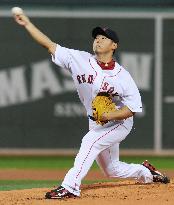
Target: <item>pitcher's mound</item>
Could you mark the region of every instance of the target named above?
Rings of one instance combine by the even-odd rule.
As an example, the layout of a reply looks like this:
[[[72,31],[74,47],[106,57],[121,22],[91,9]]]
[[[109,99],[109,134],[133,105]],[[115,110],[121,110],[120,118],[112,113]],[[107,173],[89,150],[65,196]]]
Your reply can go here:
[[[59,205],[57,204],[66,205],[123,205],[121,204],[128,205],[174,205],[174,180],[172,179],[170,184],[151,184],[145,185],[141,184],[137,184],[133,181],[110,182],[104,183],[98,183],[87,185],[82,186],[82,190],[80,198],[61,200],[50,200],[44,198],[45,193],[51,189],[49,188],[37,188],[23,190],[11,191],[0,191],[0,205]]]

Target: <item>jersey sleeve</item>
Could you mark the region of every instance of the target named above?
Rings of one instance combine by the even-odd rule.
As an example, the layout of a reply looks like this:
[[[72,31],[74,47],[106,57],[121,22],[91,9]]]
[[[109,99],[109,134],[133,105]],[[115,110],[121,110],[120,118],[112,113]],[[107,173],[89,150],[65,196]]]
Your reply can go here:
[[[63,68],[67,69],[71,72],[73,72],[73,66],[72,66],[74,62],[79,62],[85,58],[91,56],[91,54],[87,52],[73,49],[71,49],[57,45],[56,50],[54,55],[52,55],[52,61],[57,65]]]
[[[54,54],[53,56],[52,54],[52,61],[57,65],[63,68],[70,70],[71,57],[71,53],[69,51],[70,49],[63,47],[59,45],[57,45],[56,50]]]
[[[128,73],[125,84],[123,91],[123,99],[124,105],[125,105],[133,112],[142,112],[142,105],[141,96],[139,91],[134,81],[130,75],[129,73]]]

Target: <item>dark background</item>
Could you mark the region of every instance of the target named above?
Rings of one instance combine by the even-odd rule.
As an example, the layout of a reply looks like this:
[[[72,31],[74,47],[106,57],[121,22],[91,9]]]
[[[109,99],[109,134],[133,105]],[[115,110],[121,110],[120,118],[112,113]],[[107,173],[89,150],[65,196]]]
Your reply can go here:
[[[87,132],[88,128],[87,118],[83,117],[58,117],[53,115],[54,105],[58,102],[80,103],[77,94],[74,90],[73,92],[65,92],[61,94],[55,95],[46,92],[44,98],[19,104],[0,108],[0,147],[41,148],[75,148],[79,146],[83,135]],[[122,52],[150,53],[154,54],[154,19],[96,19],[88,18],[90,19],[63,18],[59,19],[55,18],[31,18],[32,21],[43,31],[55,41],[64,46],[84,50],[91,52],[92,41],[91,34],[91,29],[97,25],[105,26],[106,25],[118,31],[121,43],[116,56],[119,62],[119,57]],[[35,43],[24,29],[17,25],[12,18],[1,18],[1,29],[0,42],[2,52],[0,54],[0,71],[10,70],[18,66],[24,66],[28,92],[30,96],[31,82],[31,70],[33,64],[42,61],[51,59],[47,51]],[[153,148],[153,121],[154,123],[153,112],[154,107],[153,100],[154,92],[153,79],[151,79],[151,91],[145,91],[141,90],[141,94],[147,111],[145,117],[135,117],[135,125],[131,133],[122,145],[122,147],[129,148]],[[65,77],[61,75],[60,69],[50,62],[50,67],[59,81],[63,83]],[[154,67],[151,71],[154,72]]]

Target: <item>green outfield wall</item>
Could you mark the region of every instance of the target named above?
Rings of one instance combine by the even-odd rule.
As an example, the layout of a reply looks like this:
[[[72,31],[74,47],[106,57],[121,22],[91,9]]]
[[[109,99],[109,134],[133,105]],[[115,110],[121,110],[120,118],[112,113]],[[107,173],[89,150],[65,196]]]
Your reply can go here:
[[[57,42],[63,46],[92,52],[92,44],[91,29],[97,25],[110,27],[117,31],[120,38],[120,45],[115,57],[132,75],[138,86],[142,95],[143,107],[143,113],[139,114],[135,116],[135,122],[132,131],[125,141],[121,144],[121,148],[126,148],[170,149],[174,149],[173,126],[173,117],[174,105],[173,88],[172,84],[174,72],[173,68],[174,64],[173,60],[174,54],[174,15],[166,16],[161,13],[119,13],[111,15],[106,13],[74,12],[63,13],[54,11],[52,13],[27,11],[32,21],[46,34],[54,41]],[[46,50],[35,43],[24,29],[16,24],[8,12],[4,13],[0,22],[0,43],[1,47],[0,58],[0,148],[78,148],[84,135],[88,130],[88,121],[85,115],[85,111],[79,100],[72,80],[70,74],[52,63],[51,57]]]

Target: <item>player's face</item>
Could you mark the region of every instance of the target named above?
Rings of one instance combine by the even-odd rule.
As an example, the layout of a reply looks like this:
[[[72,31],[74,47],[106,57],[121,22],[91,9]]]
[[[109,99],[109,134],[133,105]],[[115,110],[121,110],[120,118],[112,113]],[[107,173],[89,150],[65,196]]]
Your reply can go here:
[[[115,43],[110,39],[102,35],[97,35],[95,39],[94,40],[93,45],[93,49],[94,53],[106,53],[110,52],[112,53],[114,49],[115,51],[116,47],[116,43]]]

